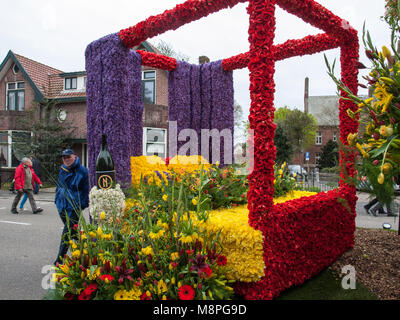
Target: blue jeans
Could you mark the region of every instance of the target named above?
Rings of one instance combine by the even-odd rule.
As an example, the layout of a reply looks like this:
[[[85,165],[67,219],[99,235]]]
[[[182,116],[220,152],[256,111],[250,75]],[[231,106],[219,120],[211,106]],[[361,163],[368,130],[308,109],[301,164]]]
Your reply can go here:
[[[56,261],[55,260],[54,264],[63,262],[62,261],[62,260],[67,252],[69,247],[69,241],[72,239],[77,239],[77,237],[78,233],[76,229],[74,229],[74,225],[78,224],[79,220],[79,215],[74,211],[69,213],[63,212],[59,213],[60,217],[64,224],[64,228],[63,228],[59,250]],[[68,216],[68,220],[67,222],[67,218],[66,213]]]
[[[28,198],[28,195],[29,194],[25,193],[22,200],[20,204],[20,209],[23,209],[24,205]],[[38,183],[35,182],[35,185],[34,194],[37,194],[39,191],[39,187]]]

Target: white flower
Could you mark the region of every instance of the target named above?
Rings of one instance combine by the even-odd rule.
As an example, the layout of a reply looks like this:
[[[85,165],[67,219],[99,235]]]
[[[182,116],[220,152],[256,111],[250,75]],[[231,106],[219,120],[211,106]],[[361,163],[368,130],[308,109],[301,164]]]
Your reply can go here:
[[[109,190],[98,189],[95,187],[92,188],[89,194],[89,213],[91,217],[94,221],[101,221],[100,216],[101,212],[105,212],[105,221],[109,221],[111,217],[112,218],[120,217],[123,213],[125,208],[125,196],[121,189],[118,183],[115,188],[107,189]]]

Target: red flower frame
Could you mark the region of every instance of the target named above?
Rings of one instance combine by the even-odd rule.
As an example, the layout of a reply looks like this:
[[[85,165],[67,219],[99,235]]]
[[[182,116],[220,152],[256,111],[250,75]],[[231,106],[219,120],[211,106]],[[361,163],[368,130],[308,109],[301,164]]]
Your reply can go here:
[[[265,239],[264,244],[265,277],[255,283],[237,283],[235,287],[237,292],[249,299],[271,299],[290,286],[300,284],[333,262],[337,257],[354,244],[356,192],[355,187],[345,184],[344,177],[355,175],[355,153],[340,152],[341,181],[339,189],[306,198],[297,199],[283,204],[273,205],[273,188],[274,172],[273,168],[276,152],[273,140],[275,132],[273,99],[275,88],[274,81],[275,61],[298,55],[310,54],[338,47],[341,47],[341,80],[357,95],[358,57],[358,41],[357,32],[347,22],[312,0],[189,0],[159,15],[150,17],[134,26],[120,31],[119,36],[126,47],[131,48],[145,40],[169,30],[173,30],[185,24],[241,2],[249,1],[247,10],[250,17],[249,35],[250,51],[224,60],[222,67],[226,70],[248,67],[250,72],[250,83],[251,103],[249,119],[251,129],[254,129],[254,170],[249,176],[250,189],[248,193],[249,223],[253,227],[262,231]],[[273,46],[275,26],[275,10],[276,4],[314,26],[323,30],[325,34],[309,36],[299,40],[289,40],[281,45]],[[341,99],[339,104],[340,132],[340,139],[344,146],[348,144],[346,137],[350,133],[357,132],[358,123],[347,116],[347,108],[354,111],[358,108],[354,103]],[[176,68],[176,61],[171,58],[140,51],[143,64],[172,71]]]

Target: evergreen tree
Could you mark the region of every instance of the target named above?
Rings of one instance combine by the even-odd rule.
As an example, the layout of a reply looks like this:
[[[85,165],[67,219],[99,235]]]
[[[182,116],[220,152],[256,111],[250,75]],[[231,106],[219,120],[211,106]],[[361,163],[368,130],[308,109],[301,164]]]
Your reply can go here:
[[[289,142],[288,138],[285,133],[283,129],[279,124],[276,129],[274,140],[274,143],[277,149],[276,158],[276,163],[281,164],[285,162],[289,163],[292,158],[293,154],[293,148]]]
[[[339,157],[338,146],[337,142],[335,142],[331,140],[329,140],[326,145],[322,148],[322,153],[320,158],[318,162],[318,166],[320,169],[325,168],[329,168],[337,166]]]
[[[29,110],[25,111],[25,115],[21,117],[17,120],[19,128],[26,131],[32,132],[31,136],[24,134],[13,137],[13,149],[19,158],[33,154],[40,161],[42,170],[42,179],[50,181],[57,180],[60,163],[60,151],[70,146],[68,142],[72,132],[75,128],[68,122],[60,123],[57,118],[59,110],[57,106],[58,104],[56,100],[51,100],[45,99],[39,103],[34,103],[33,107]]]

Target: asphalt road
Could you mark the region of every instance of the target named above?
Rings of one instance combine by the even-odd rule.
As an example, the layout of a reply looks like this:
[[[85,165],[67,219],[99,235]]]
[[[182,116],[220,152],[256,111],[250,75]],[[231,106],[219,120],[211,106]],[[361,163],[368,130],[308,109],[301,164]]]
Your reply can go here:
[[[25,210],[17,214],[10,214],[11,205],[14,195],[6,191],[0,191],[0,300],[41,300],[47,291],[42,288],[42,280],[45,285],[49,283],[47,279],[50,275],[49,270],[49,266],[55,261],[59,246],[63,225],[61,220],[58,215],[54,202],[54,193],[48,193],[42,192],[35,196],[38,207],[44,208],[44,211],[38,214],[33,214],[28,200],[25,205]],[[87,211],[85,215],[87,219]]]
[[[49,272],[49,267],[55,260],[58,250],[63,225],[58,215],[54,202],[54,192],[41,192],[35,196],[38,206],[45,210],[39,214],[33,215],[28,200],[25,206],[25,210],[16,215],[10,213],[11,205],[14,195],[7,191],[0,191],[0,300],[41,300],[47,291],[41,286],[48,284]],[[382,215],[376,217],[368,215],[363,207],[368,201],[368,194],[358,194],[356,226],[366,228],[382,228],[383,222],[389,222],[396,231],[398,227],[398,217],[389,217]],[[85,209],[84,216],[88,222],[88,216]]]

